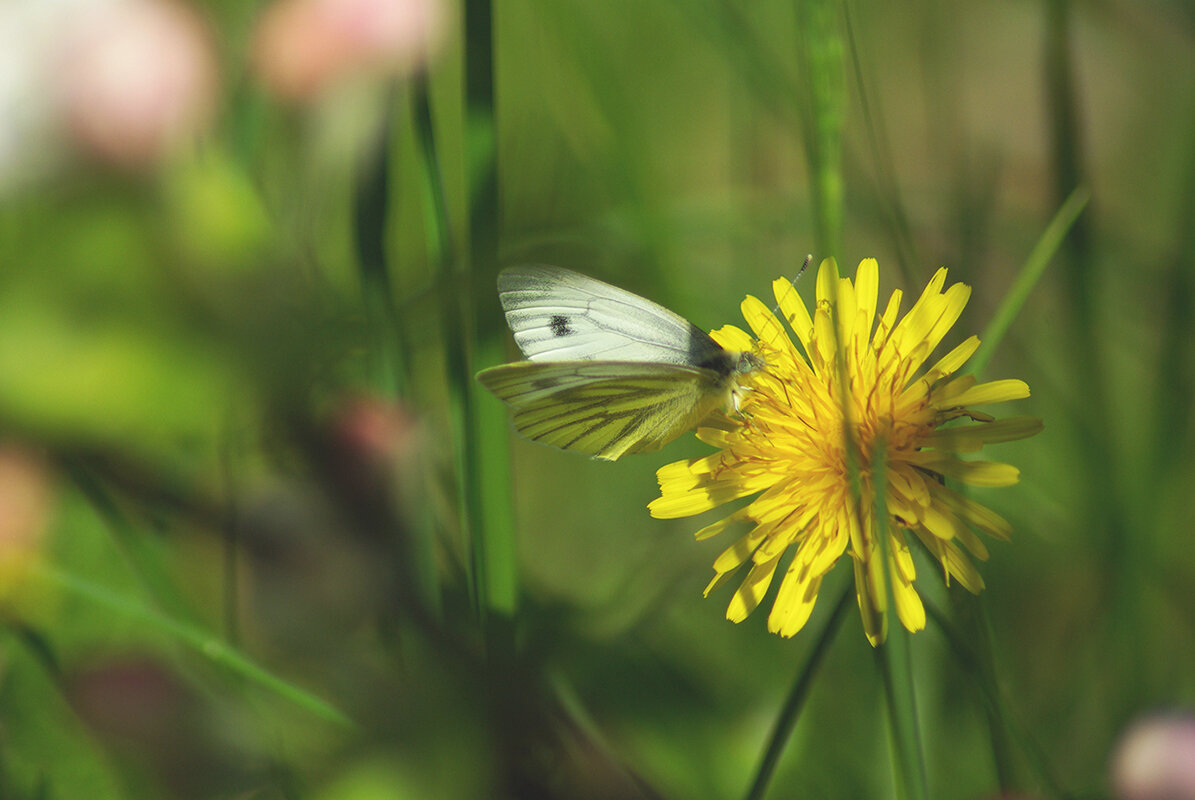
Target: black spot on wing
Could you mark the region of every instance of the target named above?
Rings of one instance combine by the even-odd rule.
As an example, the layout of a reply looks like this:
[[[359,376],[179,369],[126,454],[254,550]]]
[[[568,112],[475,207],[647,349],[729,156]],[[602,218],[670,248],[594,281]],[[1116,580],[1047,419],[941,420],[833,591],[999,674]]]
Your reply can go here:
[[[564,337],[573,332],[570,326],[568,317],[558,314],[551,316],[549,323],[550,330],[555,337]]]

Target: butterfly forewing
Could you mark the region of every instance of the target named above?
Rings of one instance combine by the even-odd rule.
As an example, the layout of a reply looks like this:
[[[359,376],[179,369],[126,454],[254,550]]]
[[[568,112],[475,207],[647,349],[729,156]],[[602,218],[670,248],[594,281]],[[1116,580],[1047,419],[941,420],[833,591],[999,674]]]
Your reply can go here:
[[[706,333],[671,311],[634,294],[576,272],[554,267],[526,266],[506,270],[499,277],[499,296],[517,344],[526,357],[534,361],[601,360],[715,367],[722,350]]]
[[[714,371],[680,365],[604,362],[522,362],[484,370],[478,377],[487,388],[512,407],[515,427],[524,437],[560,448],[586,453],[597,458],[614,460],[625,454],[659,449],[724,403],[724,380]]]

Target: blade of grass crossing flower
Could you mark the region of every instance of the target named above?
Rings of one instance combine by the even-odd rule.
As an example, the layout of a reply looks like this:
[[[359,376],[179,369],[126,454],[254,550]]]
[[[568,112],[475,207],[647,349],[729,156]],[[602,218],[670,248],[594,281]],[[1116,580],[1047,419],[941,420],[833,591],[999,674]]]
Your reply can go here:
[[[745,796],[746,800],[761,800],[764,796],[784,748],[790,738],[813,683],[814,678],[846,616],[853,590],[849,583],[844,589],[805,663],[799,672],[773,727],[750,788]]]
[[[836,341],[834,347],[838,366],[839,396],[843,417],[844,452],[856,518],[860,530],[866,530],[865,519],[873,519],[872,533],[878,540],[878,554],[882,565],[877,576],[870,577],[863,584],[856,578],[856,590],[862,608],[875,605],[876,581],[881,582],[882,608],[872,610],[877,618],[877,630],[870,633],[883,680],[888,707],[897,785],[897,796],[909,800],[928,800],[926,777],[911,670],[909,635],[903,624],[888,625],[889,616],[896,613],[896,601],[888,527],[889,514],[886,500],[886,447],[882,437],[876,439],[870,457],[870,479],[874,495],[872,509],[864,508],[863,483],[854,426],[852,422],[847,359],[844,341]],[[840,286],[836,269],[818,275],[826,281],[827,289],[818,294],[829,296],[832,287]],[[833,331],[842,331],[838,303],[832,303]]]
[[[977,680],[992,689],[983,691],[985,698],[989,698],[985,709],[992,745],[992,754],[1000,787],[1003,792],[1011,792],[1015,787],[1009,740],[1010,723],[1008,719],[1008,710],[998,690],[996,662],[992,646],[990,625],[985,605],[973,596],[960,597],[957,588],[953,595],[971,611],[973,619],[970,626],[975,652],[975,668]]]
[[[1077,187],[1067,198],[1046,228],[1018,273],[1016,278],[981,336],[981,345],[970,361],[973,374],[980,375],[1049,264],[1059,249],[1089,200],[1090,192],[1084,187]]]
[[[252,683],[256,684],[308,711],[321,719],[347,727],[352,727],[354,723],[345,715],[329,703],[274,675],[219,639],[196,626],[170,618],[108,589],[47,565],[36,566],[39,577],[56,586],[122,615],[139,621],[173,638],[207,659]]]
[[[840,22],[840,4],[838,0],[805,0],[796,4],[798,31],[797,49],[801,79],[806,102],[800,104],[805,146],[810,177],[811,195],[816,234],[815,251],[838,256],[842,255],[843,198],[842,161],[842,133],[845,110],[844,50]]]
[[[1008,736],[1018,745],[1034,775],[1048,796],[1060,800],[1074,795],[1063,790],[1061,782],[1042,749],[1027,731],[1019,725],[1010,713],[997,681],[992,652],[990,628],[984,608],[977,600],[968,597],[970,603],[979,608],[981,619],[971,630],[975,633],[966,639],[950,622],[944,613],[930,602],[925,602],[927,615],[939,628],[959,662],[963,672],[975,680],[986,708],[993,740],[993,755],[997,758],[996,767],[1002,790],[1012,791],[1013,773],[1008,745],[1003,741]],[[978,654],[966,641],[977,641],[982,654]]]
[[[466,0],[464,10],[465,66],[465,105],[469,222],[469,267],[472,279],[463,283],[470,288],[464,299],[477,322],[471,340],[476,363],[500,363],[503,353],[499,331],[504,329],[500,306],[491,297],[498,270],[499,207],[493,48],[493,9],[491,0]],[[518,587],[513,508],[511,499],[509,438],[505,407],[470,380],[469,453],[465,463],[473,541],[474,565],[479,582],[481,607],[509,620],[516,609]],[[478,303],[477,291],[484,291],[488,301]]]
[[[927,800],[928,793],[925,767],[911,666],[910,634],[902,624],[888,625],[888,637],[874,649],[882,673],[888,708],[896,772],[898,776],[898,795],[908,800]],[[888,528],[889,518],[885,494],[886,478],[886,449],[882,438],[877,440],[872,457],[871,472],[875,495],[874,505],[875,535],[879,541],[887,608],[896,612],[891,547]]]

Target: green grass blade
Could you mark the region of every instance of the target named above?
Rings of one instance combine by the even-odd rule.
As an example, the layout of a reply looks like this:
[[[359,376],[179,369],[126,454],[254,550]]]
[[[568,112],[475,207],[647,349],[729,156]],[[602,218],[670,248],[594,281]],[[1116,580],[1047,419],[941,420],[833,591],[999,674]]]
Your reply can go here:
[[[354,723],[344,714],[329,703],[270,673],[218,638],[196,626],[170,618],[106,588],[47,565],[41,565],[35,568],[39,577],[60,588],[126,617],[139,621],[171,637],[215,664],[265,689],[326,721],[351,728]]]
[[[775,722],[749,790],[745,796],[746,800],[762,800],[785,747],[793,731],[817,673],[836,635],[841,628],[853,594],[853,587],[848,583],[835,605],[831,615],[799,672]]]
[[[800,110],[804,131],[805,156],[809,162],[809,186],[814,215],[814,229],[817,234],[816,247],[823,254],[840,258],[845,255],[842,249],[842,128],[846,115],[846,83],[839,0],[809,0],[797,3],[797,54],[804,95]]]
[[[808,162],[817,251],[823,256],[843,257],[843,218],[842,133],[845,115],[845,97],[844,48],[840,20],[840,3],[836,0],[806,0],[797,4],[798,44],[797,50],[804,98],[800,112],[804,129],[804,142]]]
[[[897,619],[888,625],[888,638],[874,649],[884,682],[899,790],[897,795],[907,800],[927,800],[928,793],[926,773],[912,672],[910,634]],[[896,617],[888,523],[888,513],[885,494],[886,481],[886,451],[884,439],[876,440],[871,466],[873,484],[876,488],[873,513],[883,566],[886,613],[891,617]]]
[[[948,620],[945,614],[930,602],[924,601],[928,618],[937,625],[961,666],[963,673],[976,682],[991,724],[999,725],[1003,730],[992,730],[994,756],[1007,759],[1007,747],[1001,742],[1007,737],[1018,745],[1035,777],[1044,788],[1048,797],[1060,799],[1073,796],[1063,790],[1061,782],[1043,750],[1024,728],[1019,725],[1010,713],[996,678],[990,631],[986,619],[977,620],[972,627],[973,638],[983,656],[976,653],[976,648],[970,645]],[[1011,789],[1003,783],[1011,780],[1012,766],[1006,761],[997,761],[997,768],[1003,789]]]
[[[1084,187],[1079,187],[1072,192],[1058,210],[1029,255],[1009,290],[981,336],[981,345],[970,362],[972,371],[977,375],[981,374],[1047,267],[1061,246],[1067,235],[1090,199],[1090,192]]]
[[[858,100],[861,109],[868,145],[875,167],[876,189],[877,199],[896,252],[901,276],[908,285],[914,283],[913,276],[922,262],[901,193],[893,158],[882,115],[875,112],[855,33],[852,8],[853,0],[847,0],[844,4],[845,28]]]
[[[469,177],[469,229],[468,280],[464,281],[470,318],[476,320],[470,343],[474,365],[491,365],[503,361],[504,349],[500,333],[504,328],[501,310],[493,293],[498,270],[499,202],[494,77],[493,6],[491,0],[466,0],[464,9],[465,75],[466,173]],[[480,580],[478,597],[482,608],[509,620],[517,606],[518,578],[510,477],[509,427],[504,406],[472,380],[467,387],[473,399],[469,406],[468,449],[465,465],[475,568]]]
[[[393,112],[389,102],[382,129],[360,172],[355,189],[353,216],[353,240],[365,314],[370,336],[370,382],[374,390],[385,397],[398,397],[402,391],[403,361],[400,345],[402,339],[399,333],[386,245],[391,189],[390,173],[393,130],[391,119]]]

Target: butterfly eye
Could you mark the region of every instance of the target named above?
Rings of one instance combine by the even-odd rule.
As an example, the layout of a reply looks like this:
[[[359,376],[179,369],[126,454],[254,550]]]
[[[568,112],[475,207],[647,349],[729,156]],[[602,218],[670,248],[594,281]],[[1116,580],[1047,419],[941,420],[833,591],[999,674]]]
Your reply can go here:
[[[735,366],[735,370],[741,374],[747,374],[762,369],[766,368],[767,364],[763,357],[756,353],[747,351],[741,353]]]

